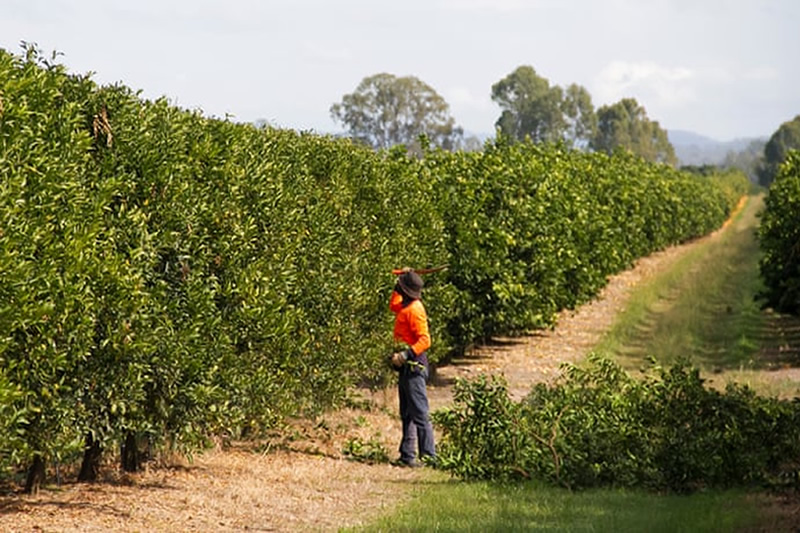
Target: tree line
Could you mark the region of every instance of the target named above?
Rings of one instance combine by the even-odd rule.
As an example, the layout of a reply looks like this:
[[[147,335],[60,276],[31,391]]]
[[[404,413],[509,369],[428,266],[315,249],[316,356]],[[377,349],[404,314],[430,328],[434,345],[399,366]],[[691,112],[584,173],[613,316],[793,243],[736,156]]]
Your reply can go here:
[[[790,151],[800,150],[800,114],[782,124],[768,139],[755,139],[749,145],[739,152],[729,152],[721,163],[721,167],[726,169],[735,168],[744,172],[753,181],[765,187],[770,187],[779,175],[780,168],[789,158]]]
[[[514,141],[529,139],[535,143],[562,143],[571,148],[610,154],[621,148],[648,161],[664,163],[674,166],[678,163],[675,152],[666,132],[657,121],[650,119],[644,106],[634,98],[624,98],[615,103],[595,109],[589,91],[584,87],[574,83],[564,87],[552,84],[531,66],[522,65],[491,86],[491,98],[500,108],[501,112],[494,125],[497,133]],[[421,155],[423,151],[419,138],[424,134],[433,146],[449,150],[479,150],[482,144],[476,137],[467,137],[450,113],[449,104],[432,87],[414,76],[398,77],[385,72],[363,78],[353,93],[347,94],[330,108],[331,117],[344,127],[349,137],[376,149],[383,149],[398,145],[405,145],[410,153]],[[763,186],[769,186],[790,149],[800,149],[800,114],[793,119],[782,124],[765,145],[757,141],[740,153],[730,153],[721,165],[725,168],[739,168]]]
[[[500,106],[501,113],[495,124],[496,132],[514,142],[529,139],[535,143],[562,143],[571,148],[611,153],[621,148],[652,162],[660,162],[675,165],[677,160],[665,130],[647,115],[646,109],[633,98],[625,98],[616,103],[595,109],[591,96],[586,88],[574,83],[564,87],[552,84],[528,65],[522,65],[491,87],[491,99]],[[363,79],[353,93],[344,95],[341,101],[332,105],[330,110],[332,118],[343,126],[351,137],[377,149],[404,144],[411,153],[420,154],[419,136],[426,135],[433,146],[449,150],[479,148],[481,143],[473,138],[465,138],[463,129],[457,126],[446,101],[429,85],[413,76],[398,77],[387,73],[380,73]]]

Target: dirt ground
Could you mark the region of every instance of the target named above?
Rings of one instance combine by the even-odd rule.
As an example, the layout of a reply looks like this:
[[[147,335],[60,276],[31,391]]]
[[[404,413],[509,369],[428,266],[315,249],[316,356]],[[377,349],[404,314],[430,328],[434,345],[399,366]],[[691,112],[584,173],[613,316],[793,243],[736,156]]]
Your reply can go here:
[[[0,490],[0,531],[331,531],[368,522],[383,511],[410,498],[413,493],[429,484],[449,482],[447,476],[429,469],[405,469],[381,463],[372,465],[349,460],[342,451],[349,441],[372,442],[384,447],[393,459],[400,436],[395,390],[364,393],[365,408],[343,410],[314,420],[297,421],[290,435],[271,442],[213,449],[191,461],[175,460],[136,475],[121,475],[109,466],[106,480],[96,484],[67,484],[50,486],[34,497]],[[612,324],[616,313],[625,306],[631,288],[669,266],[696,244],[692,243],[662,251],[639,261],[634,268],[612,278],[599,298],[575,310],[562,312],[556,328],[523,338],[500,339],[438,369],[428,392],[433,409],[452,402],[452,385],[457,377],[468,377],[483,373],[503,373],[515,398],[523,397],[533,383],[555,379],[563,362],[579,362]],[[778,496],[763,503],[775,519],[762,531],[797,530],[787,525],[800,523],[797,503]]]

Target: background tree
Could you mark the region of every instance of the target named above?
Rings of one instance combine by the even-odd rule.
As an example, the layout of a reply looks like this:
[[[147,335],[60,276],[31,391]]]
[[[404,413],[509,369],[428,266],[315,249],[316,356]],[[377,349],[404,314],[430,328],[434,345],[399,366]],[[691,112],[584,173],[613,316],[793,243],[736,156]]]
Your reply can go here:
[[[590,144],[594,150],[611,153],[616,149],[621,147],[651,162],[662,162],[675,166],[677,162],[673,146],[668,139],[666,131],[662,129],[657,121],[650,120],[647,116],[645,108],[632,98],[626,98],[609,106],[604,106],[597,110],[597,130]]]
[[[513,72],[492,86],[492,100],[499,104],[503,111],[496,124],[503,134],[515,139],[522,140],[528,135],[535,142],[554,142],[561,139],[567,127],[562,110],[563,92],[561,88],[556,86],[551,87],[548,80],[538,75],[531,66],[520,66]]]
[[[477,136],[473,135],[464,136],[459,142],[456,148],[461,151],[470,152],[482,151],[484,148],[484,142]]]
[[[577,147],[587,147],[597,130],[597,116],[588,90],[578,84],[571,84],[565,91],[562,109],[565,116],[567,125],[566,140]]]
[[[528,136],[535,142],[557,142],[562,140],[572,145],[586,144],[591,137],[595,122],[594,110],[589,93],[585,88],[575,84],[570,85],[566,90],[558,86],[551,86],[547,79],[538,75],[531,66],[520,66],[513,72],[492,86],[492,100],[500,105],[502,113],[495,125],[502,133],[514,139],[521,140]]]
[[[387,148],[404,143],[411,152],[420,153],[419,136],[425,134],[433,145],[449,150],[456,149],[463,135],[463,130],[455,125],[455,121],[450,115],[448,103],[431,87],[414,76],[399,77],[386,73],[381,73],[363,79],[353,93],[344,95],[341,102],[332,105],[330,110],[332,118],[343,125],[352,137],[377,149]]]
[[[763,160],[758,169],[758,178],[761,185],[768,186],[772,183],[777,173],[779,165],[786,159],[789,150],[796,149],[800,149],[800,114],[791,120],[782,124],[765,145]]]

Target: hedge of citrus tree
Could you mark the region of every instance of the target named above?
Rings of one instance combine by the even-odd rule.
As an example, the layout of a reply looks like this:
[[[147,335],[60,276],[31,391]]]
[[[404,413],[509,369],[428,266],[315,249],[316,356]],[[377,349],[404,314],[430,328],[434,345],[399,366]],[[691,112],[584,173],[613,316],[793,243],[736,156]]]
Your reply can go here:
[[[766,286],[764,293],[768,304],[777,310],[795,314],[800,313],[800,151],[791,151],[779,169],[777,176],[770,187],[765,202],[765,208],[759,233],[763,256],[760,263],[760,270]]]
[[[742,173],[713,179],[684,174],[664,165],[653,165],[622,152],[611,157],[598,153],[568,152],[560,149],[525,143],[507,144],[502,141],[478,153],[431,153],[421,165],[438,177],[437,202],[444,221],[445,242],[451,267],[446,281],[456,290],[444,309],[436,309],[434,316],[445,316],[454,347],[461,348],[476,340],[499,334],[516,333],[552,324],[558,310],[574,306],[593,297],[606,283],[608,276],[630,266],[634,260],[661,248],[703,235],[720,226],[740,197],[748,191],[748,181]]]
[[[74,461],[83,455],[81,478],[93,479],[104,450],[119,448],[123,466],[134,470],[141,461],[142,442],[191,452],[213,434],[237,438],[267,431],[285,416],[334,405],[353,383],[386,375],[383,360],[391,348],[391,316],[386,309],[395,267],[451,264],[449,271],[428,278],[426,295],[434,338],[433,361],[492,335],[518,332],[551,324],[557,310],[591,298],[610,275],[653,250],[703,234],[719,226],[746,185],[742,178],[709,181],[623,155],[582,154],[560,148],[498,142],[479,153],[428,152],[424,159],[409,158],[403,149],[375,152],[342,139],[238,124],[177,108],[165,100],[148,101],[123,85],[99,87],[89,77],[72,75],[28,48],[22,58],[0,50],[0,405],[0,465],[7,471],[28,467],[28,488],[35,491],[48,461]]]

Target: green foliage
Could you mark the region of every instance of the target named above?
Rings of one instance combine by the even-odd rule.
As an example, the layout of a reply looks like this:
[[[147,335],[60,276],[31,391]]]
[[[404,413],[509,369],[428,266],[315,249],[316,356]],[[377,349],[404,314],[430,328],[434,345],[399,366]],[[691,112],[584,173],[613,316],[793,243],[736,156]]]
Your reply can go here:
[[[790,151],[767,195],[759,235],[763,256],[760,263],[760,270],[766,286],[764,295],[769,305],[780,311],[796,314],[800,313],[800,151]]]
[[[3,407],[9,414],[15,438],[2,442],[2,454],[24,458],[44,452],[59,458],[78,438],[73,423],[77,385],[73,377],[86,359],[92,344],[94,306],[92,300],[93,285],[92,266],[97,253],[91,246],[100,230],[93,221],[99,206],[92,186],[96,175],[90,164],[91,137],[84,126],[84,117],[74,99],[88,93],[87,79],[68,76],[60,66],[40,65],[35,50],[29,48],[24,59],[0,52],[0,176],[4,177],[0,191],[0,374],[5,382],[6,398]]]
[[[443,263],[437,238],[405,243],[406,232],[430,235],[439,233],[430,201],[411,201],[415,194],[430,196],[430,183],[419,183],[415,164],[400,153],[385,158],[346,141],[232,124],[177,109],[163,100],[149,102],[122,86],[99,88],[87,79],[67,76],[60,67],[42,67],[34,50],[25,60],[1,53],[3,111],[0,117],[3,224],[0,236],[0,290],[2,294],[0,354],[4,418],[2,454],[21,464],[35,453],[52,459],[81,447],[86,433],[111,449],[132,432],[156,445],[188,450],[202,446],[208,434],[219,433],[235,436],[266,431],[287,413],[321,409],[342,397],[349,383],[378,371],[391,343],[385,305],[392,284],[390,268],[424,256]],[[387,209],[398,187],[414,192],[411,198],[397,200]]]
[[[20,462],[25,451],[24,428],[28,423],[26,419],[26,411],[19,401],[23,395],[20,386],[12,384],[8,378],[3,374],[3,369],[0,368],[0,442],[5,443],[0,449],[0,479],[7,469]]]
[[[456,383],[454,391],[454,407],[434,412],[434,421],[446,431],[444,440],[439,443],[437,466],[465,479],[506,479],[526,474],[520,467],[523,461],[522,455],[529,447],[525,433],[521,425],[521,406],[508,399],[506,382],[502,378],[481,376],[472,382],[460,380]]]
[[[757,172],[760,184],[766,187],[769,187],[778,174],[780,166],[785,161],[790,150],[800,150],[800,114],[793,119],[782,124],[778,129],[770,138],[764,147],[763,154],[763,159],[758,167]]]
[[[597,112],[597,132],[590,144],[593,149],[611,154],[616,150],[623,149],[644,158],[648,161],[665,163],[674,166],[677,161],[673,147],[669,141],[666,131],[662,129],[657,121],[650,120],[647,116],[645,108],[632,98],[625,98],[614,104],[601,107]]]
[[[738,169],[732,168],[705,175],[724,195],[726,202],[731,211],[743,197],[754,191],[754,185],[749,180],[746,174]]]
[[[597,123],[590,95],[586,89],[575,84],[570,85],[566,90],[558,86],[551,86],[547,79],[538,75],[531,66],[521,66],[492,86],[492,99],[502,108],[502,113],[495,126],[502,135],[520,141],[528,138],[535,143],[565,141],[572,145],[585,145],[592,137]]]
[[[165,100],[148,101],[124,86],[97,87],[88,77],[71,76],[30,49],[22,59],[0,50],[0,302],[0,447],[0,461],[18,466],[37,456],[50,460],[75,454],[89,441],[111,450],[132,436],[153,446],[189,451],[204,446],[210,435],[249,436],[269,430],[287,414],[318,411],[342,401],[350,384],[386,375],[384,360],[392,347],[390,313],[386,312],[393,267],[451,264],[449,271],[427,277],[425,295],[434,343],[428,357],[435,363],[481,338],[551,325],[558,310],[592,298],[610,275],[653,250],[707,233],[721,224],[732,206],[722,181],[691,176],[626,155],[586,154],[526,143],[507,145],[503,140],[481,153],[427,152],[422,159],[409,157],[404,148],[377,152],[346,140],[232,123],[177,108]]]
[[[386,73],[381,73],[363,79],[354,92],[343,97],[341,102],[333,105],[330,110],[333,118],[344,125],[353,138],[375,148],[390,148],[397,145],[406,145],[413,154],[421,155],[425,147],[420,144],[419,137],[425,135],[432,145],[450,150],[457,148],[463,134],[461,128],[456,127],[454,119],[450,115],[448,104],[436,91],[424,82],[413,76],[399,77]]]
[[[449,305],[429,314],[447,319],[447,330],[458,348],[492,335],[517,333],[552,325],[558,310],[573,307],[594,297],[606,282],[608,276],[630,266],[635,259],[673,244],[705,234],[720,226],[747,188],[742,175],[708,179],[689,175],[662,165],[656,166],[629,155],[586,154],[528,142],[509,144],[498,143],[481,153],[464,154],[432,153],[421,163],[439,180],[434,190],[443,220],[448,258]]]
[[[444,433],[439,445],[439,464],[443,468],[464,479],[503,479],[538,478],[572,488],[603,486],[644,487],[682,492],[704,487],[729,487],[773,480],[797,467],[794,460],[800,452],[799,403],[756,396],[749,388],[733,385],[722,392],[705,387],[697,369],[683,361],[669,368],[653,368],[643,380],[635,380],[610,361],[594,357],[589,368],[569,367],[563,380],[553,385],[537,384],[523,402],[510,402],[504,384],[480,378],[472,382],[459,382],[454,406],[433,414]]]
[[[356,461],[370,464],[379,463],[385,463],[389,462],[389,455],[383,444],[375,438],[371,438],[365,441],[357,436],[346,441],[342,451],[344,455]]]

